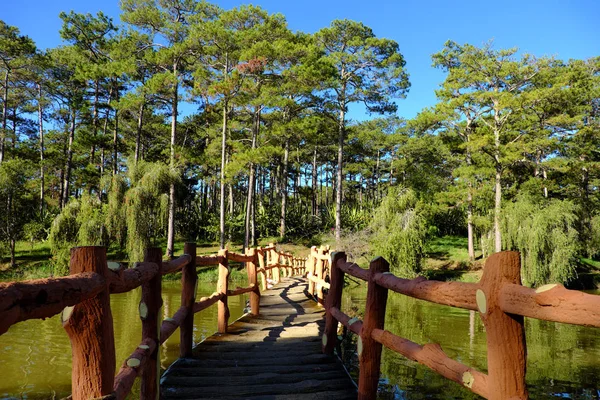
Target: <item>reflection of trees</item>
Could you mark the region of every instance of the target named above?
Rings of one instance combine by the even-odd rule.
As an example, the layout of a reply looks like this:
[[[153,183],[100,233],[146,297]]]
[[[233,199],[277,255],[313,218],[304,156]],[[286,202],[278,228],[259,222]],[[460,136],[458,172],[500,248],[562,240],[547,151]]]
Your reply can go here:
[[[528,356],[527,377],[531,398],[544,398],[550,394],[571,393],[573,398],[593,399],[597,397],[597,378],[600,373],[600,337],[596,328],[587,328],[530,319],[526,319],[526,331]],[[385,329],[395,334],[421,344],[438,342],[449,356],[483,372],[487,372],[487,347],[485,331],[479,316],[467,311],[425,302],[389,292],[386,314]],[[445,379],[430,370],[391,351],[384,349],[382,360],[382,379],[380,389],[390,392],[396,390],[407,392],[410,399],[433,398],[454,398],[469,399],[477,397],[459,385]],[[363,317],[366,285],[344,287],[342,310],[352,316]],[[349,368],[357,368],[355,341],[344,343],[344,362],[354,363]]]

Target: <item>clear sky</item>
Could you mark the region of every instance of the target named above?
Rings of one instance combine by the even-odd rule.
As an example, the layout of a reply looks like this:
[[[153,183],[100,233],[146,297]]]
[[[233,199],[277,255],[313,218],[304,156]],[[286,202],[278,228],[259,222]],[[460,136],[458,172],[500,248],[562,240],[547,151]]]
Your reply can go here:
[[[496,48],[518,47],[522,51],[538,56],[554,56],[561,59],[586,58],[600,55],[600,0],[503,0],[489,1],[467,0],[404,0],[260,0],[251,2],[273,12],[285,14],[290,28],[312,33],[330,24],[331,20],[347,18],[360,21],[373,29],[376,35],[397,41],[406,60],[412,86],[406,99],[398,101],[398,114],[409,119],[423,108],[435,104],[435,90],[444,79],[444,75],[431,67],[431,55],[440,50],[446,40],[480,45],[493,38]],[[61,21],[58,16],[59,12],[72,10],[82,13],[102,11],[119,21],[119,0],[0,0],[0,19],[19,28],[23,34],[30,36],[40,48],[52,47],[61,43],[59,32]],[[233,0],[213,1],[223,8],[231,8],[248,2]],[[361,109],[354,106],[349,115],[355,119],[365,119]]]

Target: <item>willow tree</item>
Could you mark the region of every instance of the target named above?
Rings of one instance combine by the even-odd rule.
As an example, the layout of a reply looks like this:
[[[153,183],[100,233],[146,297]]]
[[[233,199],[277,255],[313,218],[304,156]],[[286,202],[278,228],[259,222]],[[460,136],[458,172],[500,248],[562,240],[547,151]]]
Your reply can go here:
[[[172,169],[176,167],[177,120],[180,97],[180,88],[182,80],[189,76],[191,64],[198,55],[199,49],[196,41],[190,40],[191,23],[200,24],[214,17],[214,7],[205,2],[198,2],[194,0],[123,0],[120,5],[123,11],[122,20],[140,29],[149,35],[149,41],[147,45],[156,48],[156,52],[149,53],[153,65],[159,72],[153,75],[147,85],[170,106],[171,121],[169,165]],[[169,191],[169,208],[167,243],[167,256],[172,258],[173,254],[175,231],[175,185],[171,184]]]
[[[388,193],[374,213],[368,229],[372,232],[371,239],[371,245],[374,253],[383,256],[390,264],[392,271],[396,274],[403,277],[414,277],[421,270],[424,257],[424,250],[426,230],[425,225],[425,220],[421,215],[417,207],[417,196],[413,190],[400,187],[391,187]]]
[[[359,22],[348,20],[334,20],[330,27],[322,29],[315,34],[317,44],[324,54],[324,60],[335,68],[336,74],[322,83],[323,96],[325,107],[337,112],[338,136],[336,211],[335,235],[338,242],[341,234],[341,206],[343,195],[343,150],[346,138],[346,115],[349,104],[362,102],[368,111],[383,114],[396,111],[397,106],[391,99],[404,97],[409,87],[408,75],[404,69],[405,61],[395,41],[376,37],[372,29]]]
[[[526,55],[516,58],[517,48],[495,50],[490,42],[480,48],[469,44],[460,45],[451,41],[447,41],[443,50],[434,56],[434,62],[449,72],[449,82],[440,93],[443,97],[453,98],[453,110],[477,122],[479,126],[474,131],[472,123],[459,129],[464,140],[469,139],[468,147],[471,153],[475,151],[482,152],[490,157],[495,169],[494,186],[494,248],[496,252],[502,250],[501,222],[502,208],[502,179],[506,168],[522,156],[522,151],[518,146],[528,131],[519,127],[524,104],[522,94],[531,88],[531,79],[536,76],[541,69],[547,68],[548,64],[547,60]]]

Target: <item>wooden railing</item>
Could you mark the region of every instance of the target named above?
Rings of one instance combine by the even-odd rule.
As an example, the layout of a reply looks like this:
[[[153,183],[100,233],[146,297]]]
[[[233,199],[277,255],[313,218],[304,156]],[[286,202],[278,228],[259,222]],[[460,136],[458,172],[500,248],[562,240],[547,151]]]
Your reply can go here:
[[[324,305],[324,289],[330,290],[330,284],[327,279],[330,275],[330,263],[329,246],[322,246],[317,249],[317,247],[313,246],[306,263],[306,273],[308,281],[308,294],[314,297],[319,304]]]
[[[373,260],[367,270],[347,261],[344,253],[339,252],[330,254],[330,287],[326,300],[326,325],[323,337],[323,353],[332,354],[338,341],[337,330],[339,323],[358,336],[357,350],[359,357],[359,399],[376,399],[379,377],[382,345],[410,359],[426,366],[441,375],[488,399],[526,399],[528,395],[525,382],[526,362],[526,343],[523,317],[587,326],[600,327],[600,296],[569,290],[558,284],[545,285],[535,289],[522,286],[520,276],[520,257],[518,252],[500,252],[488,257],[480,283],[445,282],[431,281],[421,278],[409,280],[397,277],[390,273],[388,261],[380,257]],[[384,329],[387,298],[389,291],[444,305],[478,311],[483,321],[487,336],[487,375],[448,357],[438,343],[421,345],[396,335]],[[345,273],[368,282],[364,319],[352,318],[340,310]],[[310,275],[314,259],[321,260],[320,254],[306,265]]]
[[[130,268],[123,268],[119,263],[107,262],[105,247],[79,247],[71,249],[70,276],[20,282],[0,283],[0,335],[6,332],[13,324],[30,319],[47,318],[62,312],[62,324],[70,339],[72,351],[72,399],[124,399],[130,392],[136,378],[141,376],[141,399],[156,399],[159,395],[159,368],[158,349],[179,327],[180,331],[180,357],[192,356],[194,314],[218,303],[218,332],[226,334],[229,320],[228,297],[249,293],[251,314],[259,315],[260,297],[259,276],[264,291],[270,283],[277,283],[281,277],[304,274],[305,260],[277,250],[273,244],[265,248],[247,249],[245,255],[222,249],[216,255],[196,256],[196,243],[186,243],[182,257],[162,262],[162,251],[158,248],[147,249],[144,260]],[[138,306],[142,325],[141,343],[124,362],[115,377],[116,363],[112,315],[109,301],[111,294],[127,292],[142,286],[142,298]],[[162,303],[161,289],[162,275],[182,271],[181,306],[172,317],[161,321],[160,310]],[[218,265],[218,280],[215,293],[196,301],[197,283],[197,267]],[[245,263],[249,283],[247,287],[231,289],[229,285],[229,261]]]

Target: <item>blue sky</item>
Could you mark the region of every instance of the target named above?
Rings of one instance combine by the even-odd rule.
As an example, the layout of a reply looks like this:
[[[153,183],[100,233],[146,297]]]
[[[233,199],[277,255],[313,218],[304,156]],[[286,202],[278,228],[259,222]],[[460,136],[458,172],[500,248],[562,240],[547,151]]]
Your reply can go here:
[[[285,14],[290,28],[312,33],[330,24],[331,20],[347,18],[360,21],[372,28],[377,36],[389,38],[397,41],[406,60],[412,86],[406,99],[398,101],[398,115],[407,118],[414,117],[422,108],[433,105],[436,99],[434,91],[443,80],[445,75],[431,67],[431,55],[440,50],[446,40],[479,45],[493,39],[496,48],[518,47],[522,51],[538,56],[554,56],[561,59],[586,58],[600,55],[600,0],[504,0],[495,2],[471,0],[436,1],[326,0],[262,0],[251,2],[273,12]],[[59,33],[61,22],[58,15],[61,10],[94,13],[101,10],[118,20],[119,11],[118,0],[4,0],[0,12],[0,19],[19,28],[23,34],[31,36],[40,48],[52,47],[61,43]],[[368,118],[359,106],[350,109],[350,117],[359,120]],[[214,2],[223,8],[231,8],[248,2],[228,0]]]

